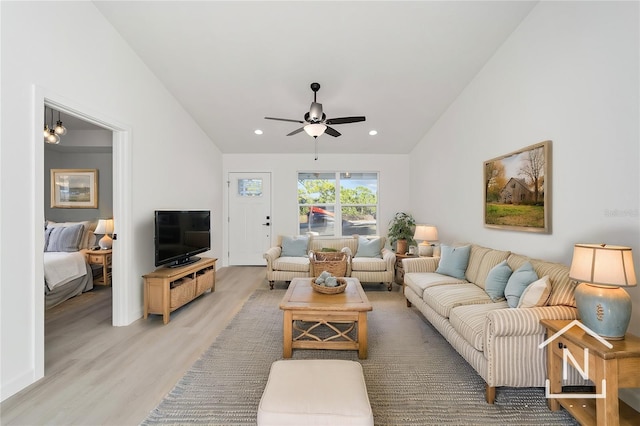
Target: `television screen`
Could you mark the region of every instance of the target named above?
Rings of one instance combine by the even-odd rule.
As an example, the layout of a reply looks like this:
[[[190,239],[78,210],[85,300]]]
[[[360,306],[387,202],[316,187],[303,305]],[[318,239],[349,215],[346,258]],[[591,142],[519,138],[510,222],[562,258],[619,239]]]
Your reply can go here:
[[[199,260],[194,255],[210,250],[210,211],[179,211],[157,210],[155,214],[155,265],[177,266],[185,265]]]

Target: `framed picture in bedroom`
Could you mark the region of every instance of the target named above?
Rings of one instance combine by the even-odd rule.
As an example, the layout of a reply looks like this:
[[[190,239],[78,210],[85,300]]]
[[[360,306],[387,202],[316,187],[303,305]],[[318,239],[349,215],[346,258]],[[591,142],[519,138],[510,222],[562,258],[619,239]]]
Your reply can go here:
[[[551,141],[544,141],[484,162],[484,227],[508,230],[543,233],[551,233],[551,208],[550,203],[551,175]]]
[[[98,173],[97,169],[51,169],[51,208],[98,208]]]

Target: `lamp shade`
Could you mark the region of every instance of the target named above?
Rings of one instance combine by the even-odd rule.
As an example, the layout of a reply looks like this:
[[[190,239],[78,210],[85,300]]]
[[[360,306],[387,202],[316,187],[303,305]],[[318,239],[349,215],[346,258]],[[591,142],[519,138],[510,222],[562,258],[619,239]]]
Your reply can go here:
[[[305,132],[309,135],[315,138],[323,134],[327,127],[326,125],[319,123],[315,123],[313,124],[309,124],[305,126],[304,127]]]
[[[103,235],[112,234],[114,230],[114,226],[113,219],[100,219],[94,233]]]
[[[575,244],[573,256],[569,276],[570,278],[579,282],[591,283],[596,285],[620,287],[621,286],[636,286],[637,284],[632,256],[632,249],[629,247],[617,246],[602,244]]]
[[[416,225],[415,233],[413,238],[416,240],[427,241],[434,241],[438,240],[438,235],[436,227],[431,225]]]

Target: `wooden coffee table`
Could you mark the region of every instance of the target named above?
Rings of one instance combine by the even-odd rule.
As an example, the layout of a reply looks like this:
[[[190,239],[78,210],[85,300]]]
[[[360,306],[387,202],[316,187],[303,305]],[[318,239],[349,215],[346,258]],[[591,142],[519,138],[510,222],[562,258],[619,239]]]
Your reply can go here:
[[[314,291],[311,285],[311,278],[293,278],[280,304],[280,309],[284,310],[283,329],[283,358],[291,358],[293,349],[315,349],[358,350],[358,355],[361,360],[367,358],[367,312],[373,310],[358,278],[347,278],[347,287],[343,293],[335,294],[324,294]],[[354,328],[356,329],[355,338],[349,335]],[[350,324],[350,326],[339,328],[338,324]],[[324,335],[327,331],[335,333],[329,336]],[[306,328],[300,322],[309,323]]]

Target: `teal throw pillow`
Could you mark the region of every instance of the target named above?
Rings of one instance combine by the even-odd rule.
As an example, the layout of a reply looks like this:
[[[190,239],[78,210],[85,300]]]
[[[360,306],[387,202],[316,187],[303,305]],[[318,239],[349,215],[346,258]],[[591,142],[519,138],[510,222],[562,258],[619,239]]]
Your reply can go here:
[[[308,240],[309,240],[307,236],[294,236],[296,237],[282,236],[282,250],[281,257],[307,257]]]
[[[531,263],[527,261],[519,268],[515,271],[513,273],[509,279],[505,288],[505,297],[509,306],[512,308],[517,308],[521,296],[527,287],[533,282],[538,280],[538,277]]]
[[[436,272],[445,275],[451,276],[460,279],[465,279],[465,274],[469,259],[471,246],[469,245],[458,247],[453,247],[442,245],[441,248],[441,258]]]
[[[366,239],[368,238],[360,237],[358,239],[358,246],[357,251],[355,257],[382,258],[381,251],[381,242],[380,238]]]
[[[492,268],[488,274],[485,283],[485,290],[493,302],[497,302],[505,299],[505,289],[509,279],[512,274],[512,271],[506,260],[504,260]]]

